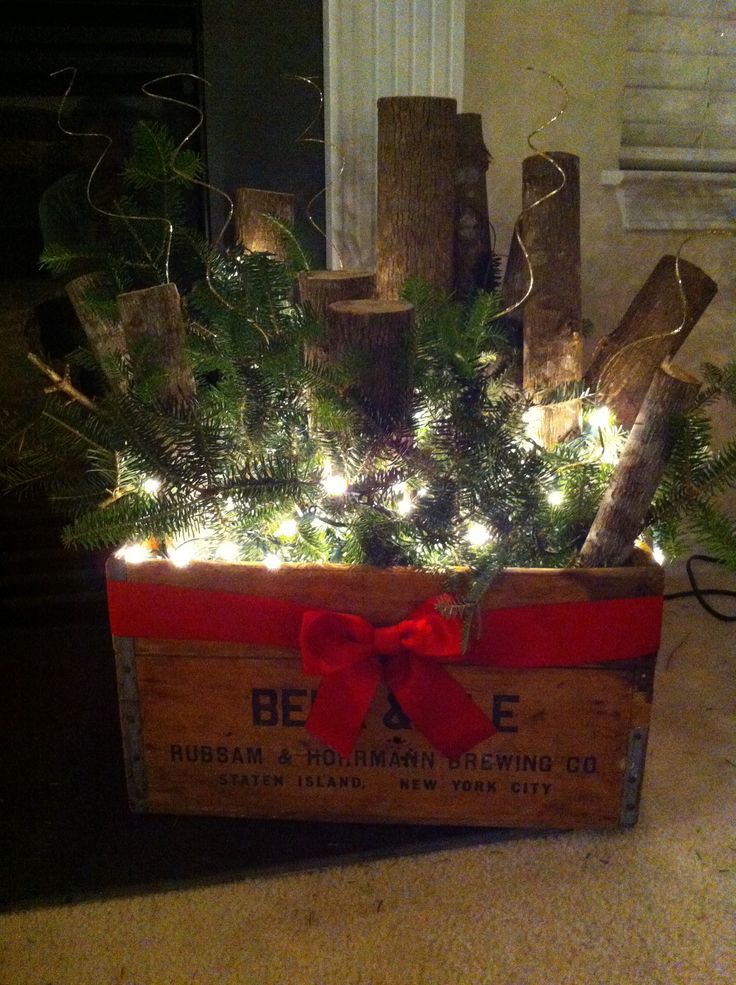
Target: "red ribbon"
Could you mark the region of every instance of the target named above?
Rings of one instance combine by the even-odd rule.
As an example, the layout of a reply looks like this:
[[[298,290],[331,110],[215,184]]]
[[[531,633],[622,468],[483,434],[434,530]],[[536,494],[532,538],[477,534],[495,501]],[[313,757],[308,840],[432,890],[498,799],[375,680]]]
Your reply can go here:
[[[497,667],[566,667],[630,660],[658,652],[663,602],[662,595],[534,605],[482,611],[480,636],[461,656],[458,622],[444,619],[428,601],[397,626],[374,628],[360,616],[312,609],[288,600],[141,582],[108,581],[108,598],[112,635],[122,637],[230,642],[295,650],[301,645],[305,672],[325,675],[306,726],[343,755],[349,755],[379,682],[383,678],[414,725],[442,752],[454,758],[492,734],[492,724],[438,661]]]
[[[457,661],[462,659],[460,620],[442,618],[432,600],[419,607],[410,618],[392,626],[375,628],[359,615],[317,610],[307,611],[303,618],[300,637],[303,670],[308,674],[325,675],[306,723],[307,730],[347,757],[352,751],[379,683],[383,679],[412,723],[443,756],[457,757],[493,734],[495,730],[491,722],[458,683],[437,661]]]

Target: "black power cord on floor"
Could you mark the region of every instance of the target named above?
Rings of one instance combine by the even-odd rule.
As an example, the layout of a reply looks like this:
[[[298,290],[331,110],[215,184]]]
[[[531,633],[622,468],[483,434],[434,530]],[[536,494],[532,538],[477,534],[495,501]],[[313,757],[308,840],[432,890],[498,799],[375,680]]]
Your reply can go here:
[[[736,598],[736,590],[718,589],[703,589],[698,585],[693,568],[693,562],[700,561],[715,564],[722,564],[717,558],[705,555],[695,554],[688,558],[686,564],[686,570],[692,589],[688,591],[677,592],[663,595],[665,600],[669,600],[687,597],[695,597],[703,608],[713,617],[725,622],[736,622],[736,614],[728,615],[720,612],[712,607],[706,600],[706,596],[718,596]]]

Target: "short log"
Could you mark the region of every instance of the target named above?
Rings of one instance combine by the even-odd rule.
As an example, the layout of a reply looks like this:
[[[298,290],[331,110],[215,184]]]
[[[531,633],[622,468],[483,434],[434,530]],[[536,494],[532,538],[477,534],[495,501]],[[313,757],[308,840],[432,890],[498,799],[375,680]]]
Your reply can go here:
[[[176,284],[167,283],[148,288],[118,295],[117,299],[122,328],[131,357],[133,374],[143,378],[149,377],[154,381],[157,397],[165,406],[176,407],[184,406],[192,400],[196,392],[195,379],[185,350],[186,326],[182,304]]]
[[[119,321],[102,318],[88,299],[90,293],[101,287],[101,275],[97,273],[89,273],[79,276],[66,284],[65,289],[68,297],[82,326],[93,353],[106,376],[113,381],[117,388],[124,391],[127,387],[127,381],[121,376],[118,366],[127,355],[127,345],[124,330]]]
[[[463,113],[457,115],[456,204],[455,234],[454,281],[455,294],[461,298],[470,297],[477,289],[487,289],[492,286],[491,243],[486,176],[491,157],[483,138],[481,114]]]
[[[310,307],[320,324],[326,325],[327,319],[327,310],[330,304],[340,301],[374,298],[376,290],[376,278],[374,272],[366,270],[310,270],[300,272],[298,278],[300,303]]]
[[[272,218],[290,228],[294,226],[295,214],[295,200],[292,194],[257,189],[246,187],[242,187],[235,190],[235,218],[238,242],[247,250],[253,252],[267,252],[281,259],[286,259],[286,251],[282,235]]]
[[[442,293],[450,293],[453,288],[453,249],[455,222],[456,136],[456,101],[447,97],[382,97],[378,101],[377,174],[377,287],[379,298],[398,299],[409,277],[418,277]]]
[[[673,356],[681,346],[717,292],[717,284],[697,266],[683,259],[679,261],[680,274],[686,299],[687,314],[681,329],[672,335],[683,321],[684,310],[675,272],[675,256],[665,255],[659,261],[633,300],[617,328],[600,341],[585,376],[587,385],[598,391],[600,398],[614,413],[618,422],[629,429],[635,420],[651,382],[662,361]]]
[[[698,380],[673,364],[663,364],[655,374],[580,554],[580,562],[585,567],[613,567],[629,562],[637,538],[643,530],[652,500],[671,453],[674,437],[673,422],[687,412],[694,402],[700,387]]]
[[[337,302],[328,307],[327,339],[326,350],[330,365],[348,367],[353,382],[345,393],[380,430],[389,431],[399,428],[406,422],[411,402],[413,375],[412,370],[414,306],[401,300],[366,299]]]

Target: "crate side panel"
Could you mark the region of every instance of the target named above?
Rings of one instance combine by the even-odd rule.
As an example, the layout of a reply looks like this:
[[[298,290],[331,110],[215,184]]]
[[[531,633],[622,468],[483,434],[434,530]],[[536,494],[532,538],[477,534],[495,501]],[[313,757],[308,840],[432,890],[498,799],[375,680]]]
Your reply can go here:
[[[163,812],[220,814],[240,816],[533,827],[612,826],[620,822],[623,782],[631,719],[632,673],[601,668],[509,670],[454,666],[451,672],[497,724],[497,734],[457,762],[441,756],[415,731],[383,688],[379,689],[353,756],[346,762],[305,731],[304,724],[318,681],[303,676],[298,660],[228,654],[196,656],[188,643],[178,652],[174,642],[137,657],[138,689],[142,712],[149,809]]]

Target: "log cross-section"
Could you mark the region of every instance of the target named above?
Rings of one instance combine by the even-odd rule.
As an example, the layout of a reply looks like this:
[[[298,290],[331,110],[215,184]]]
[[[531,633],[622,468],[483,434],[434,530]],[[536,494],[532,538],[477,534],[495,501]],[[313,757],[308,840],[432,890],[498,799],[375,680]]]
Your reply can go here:
[[[332,303],[328,310],[327,351],[331,365],[348,369],[353,382],[347,387],[346,396],[354,402],[373,425],[384,431],[395,430],[406,423],[411,402],[413,377],[412,371],[414,307],[405,300],[364,299]]]
[[[442,97],[397,97],[378,99],[377,176],[377,286],[379,298],[399,298],[409,277],[419,278],[441,292],[450,293],[453,287],[453,247],[455,220],[456,100]]]

